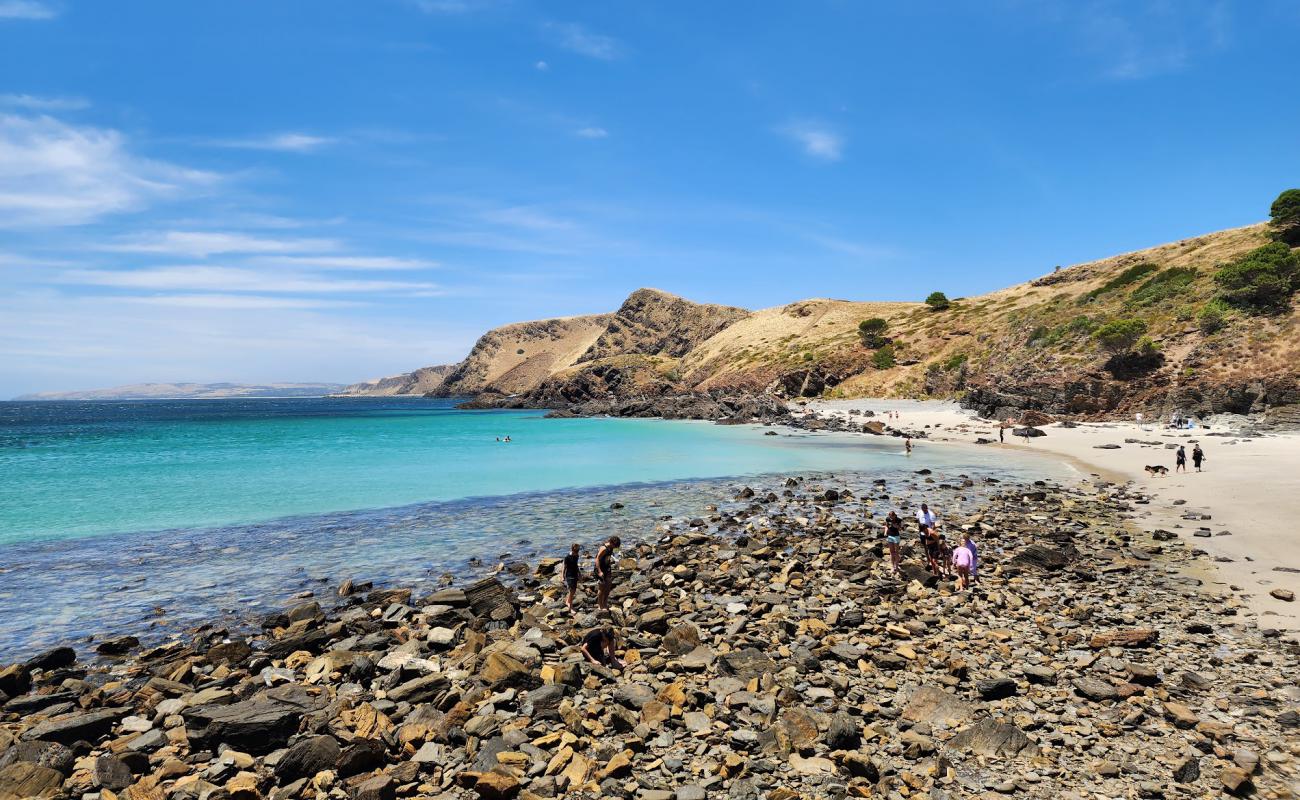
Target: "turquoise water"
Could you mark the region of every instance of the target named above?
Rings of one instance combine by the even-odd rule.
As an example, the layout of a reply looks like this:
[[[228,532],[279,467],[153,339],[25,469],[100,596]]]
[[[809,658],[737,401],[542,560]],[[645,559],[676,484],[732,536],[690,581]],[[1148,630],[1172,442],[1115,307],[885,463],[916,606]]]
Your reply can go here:
[[[614,533],[633,537],[651,535],[662,516],[703,516],[708,505],[732,496],[741,482],[760,481],[779,487],[778,475],[833,472],[865,487],[873,477],[914,480],[913,471],[926,466],[940,479],[966,474],[1030,479],[1061,474],[1045,461],[1008,460],[998,451],[921,445],[909,458],[892,438],[783,432],[769,437],[757,426],[619,419],[544,419],[541,412],[462,412],[438,400],[277,400],[98,403],[0,403],[0,654],[73,641],[101,632],[166,633],[221,617],[236,625],[251,612],[353,577],[416,586],[476,572],[480,565],[557,554],[572,540],[589,543]]]

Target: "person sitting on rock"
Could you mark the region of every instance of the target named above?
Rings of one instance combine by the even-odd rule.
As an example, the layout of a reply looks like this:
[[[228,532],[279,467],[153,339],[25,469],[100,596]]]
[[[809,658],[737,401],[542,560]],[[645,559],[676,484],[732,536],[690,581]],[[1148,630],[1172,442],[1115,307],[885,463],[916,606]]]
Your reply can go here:
[[[600,666],[614,668],[619,668],[623,666],[615,654],[615,649],[617,642],[617,637],[613,630],[606,627],[592,629],[584,636],[580,649],[590,663]]]
[[[621,546],[620,536],[612,536],[598,550],[595,561],[595,574],[598,581],[598,609],[603,610],[609,610],[609,597],[613,587],[613,569],[612,560],[613,552]]]

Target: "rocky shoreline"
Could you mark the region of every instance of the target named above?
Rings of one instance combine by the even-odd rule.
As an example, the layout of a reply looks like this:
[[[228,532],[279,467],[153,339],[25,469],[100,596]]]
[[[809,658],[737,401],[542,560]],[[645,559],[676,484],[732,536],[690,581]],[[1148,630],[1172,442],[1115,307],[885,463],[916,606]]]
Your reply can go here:
[[[262,620],[262,633],[244,638],[210,627],[145,651],[130,637],[100,643],[101,658],[88,664],[64,647],[0,669],[0,799],[34,796],[145,800],[616,797],[658,799],[827,797],[1190,797],[1222,794],[1292,797],[1300,790],[1300,649],[1257,624],[1233,598],[1212,598],[1187,574],[1205,560],[1192,541],[1165,530],[1146,542],[1127,524],[1147,499],[1125,487],[1108,484],[1014,486],[921,475],[856,493],[837,481],[808,479],[741,489],[706,517],[665,521],[622,553],[612,615],[565,615],[555,560],[508,565],[499,575],[415,598],[411,590],[345,582],[333,598],[311,598]],[[890,507],[906,514],[922,498],[947,512],[947,526],[973,529],[980,546],[980,584],[965,594],[921,570],[909,535],[902,579],[889,576],[877,524]],[[584,663],[576,644],[597,624],[618,629],[625,668],[617,673]]]

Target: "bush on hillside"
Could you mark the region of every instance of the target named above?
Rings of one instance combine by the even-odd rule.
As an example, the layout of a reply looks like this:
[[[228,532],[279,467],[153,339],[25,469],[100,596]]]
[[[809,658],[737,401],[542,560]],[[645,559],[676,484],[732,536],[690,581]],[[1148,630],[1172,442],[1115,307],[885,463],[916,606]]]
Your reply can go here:
[[[861,321],[858,327],[858,332],[864,346],[874,349],[878,349],[887,343],[885,336],[889,324],[884,318],[875,317]]]
[[[1300,189],[1289,189],[1282,192],[1273,203],[1270,210],[1271,223],[1275,238],[1294,246],[1300,245]]]
[[[944,293],[939,291],[934,291],[926,298],[925,303],[934,311],[940,311],[945,310],[951,306],[950,301]]]
[[[896,364],[896,356],[893,344],[888,344],[875,351],[872,357],[872,364],[877,369],[883,370],[893,368]]]
[[[1112,353],[1124,353],[1130,351],[1147,331],[1147,325],[1144,320],[1133,318],[1112,320],[1096,329],[1094,336],[1102,348]]]
[[[1200,330],[1205,334],[1212,334],[1227,326],[1229,307],[1221,300],[1215,299],[1206,303],[1197,314],[1197,323]]]
[[[1215,273],[1214,279],[1219,286],[1222,299],[1229,304],[1250,312],[1268,314],[1281,313],[1289,309],[1291,297],[1300,286],[1300,259],[1284,242],[1274,242],[1251,251],[1240,259],[1224,266]]]
[[[1151,306],[1162,302],[1183,292],[1195,279],[1197,272],[1194,268],[1176,267],[1158,272],[1131,293],[1128,304],[1135,306]]]
[[[1145,276],[1159,270],[1158,265],[1148,262],[1143,262],[1127,268],[1118,275],[1097,288],[1090,291],[1084,296],[1090,299],[1094,299],[1101,295],[1135,282]]]

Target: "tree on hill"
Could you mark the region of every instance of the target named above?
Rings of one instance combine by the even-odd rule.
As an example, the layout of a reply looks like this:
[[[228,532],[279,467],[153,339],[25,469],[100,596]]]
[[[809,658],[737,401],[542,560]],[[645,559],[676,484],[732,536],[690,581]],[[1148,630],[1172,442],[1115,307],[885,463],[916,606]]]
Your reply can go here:
[[[1282,313],[1289,309],[1291,297],[1300,286],[1300,258],[1283,242],[1274,242],[1251,251],[1241,258],[1222,267],[1215,274],[1214,278],[1220,289],[1220,297],[1229,304],[1253,313]]]
[[[934,311],[941,311],[947,309],[951,304],[945,293],[938,291],[934,291],[926,298],[925,303]]]
[[[888,322],[879,316],[861,321],[858,327],[858,332],[864,346],[873,349],[877,349],[885,345],[887,341],[885,334],[888,328]]]
[[[1127,353],[1134,347],[1147,331],[1147,323],[1140,319],[1132,318],[1114,320],[1101,326],[1095,331],[1094,336],[1103,349],[1114,354]]]
[[[1275,238],[1294,246],[1300,246],[1300,189],[1289,189],[1282,192],[1273,203],[1270,210],[1271,222]]]

